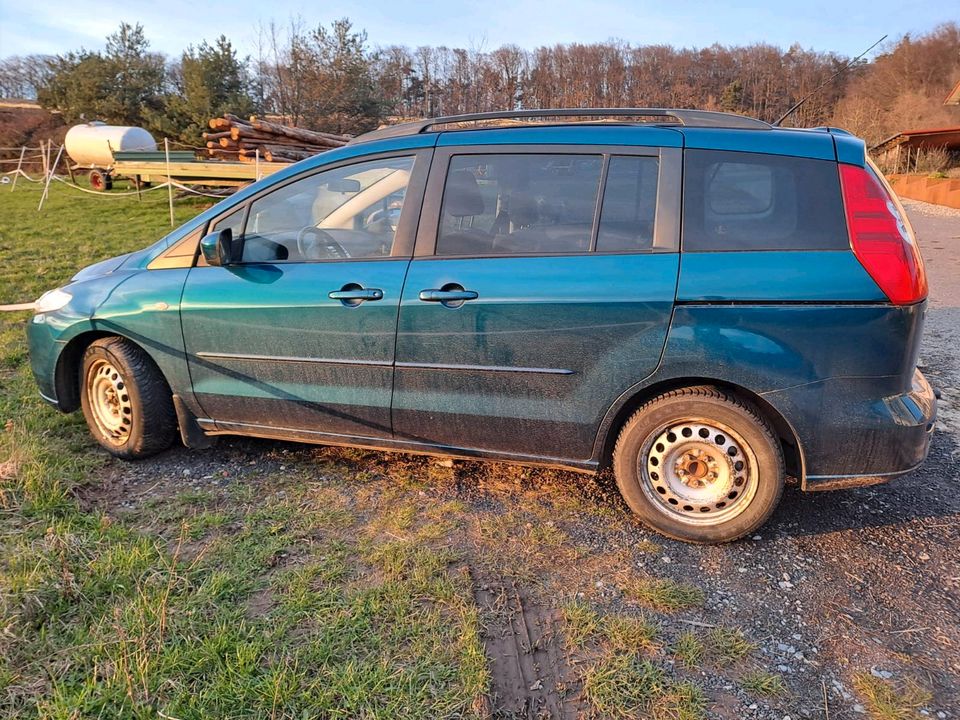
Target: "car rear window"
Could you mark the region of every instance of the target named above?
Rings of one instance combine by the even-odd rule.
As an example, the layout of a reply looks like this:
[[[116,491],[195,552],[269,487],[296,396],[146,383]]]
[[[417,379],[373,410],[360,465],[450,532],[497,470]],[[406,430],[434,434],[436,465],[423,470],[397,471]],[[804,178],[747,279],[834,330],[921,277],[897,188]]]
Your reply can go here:
[[[686,252],[784,250],[839,250],[848,248],[849,244],[836,162],[763,154],[700,150],[687,150],[684,163],[683,233],[682,246]]]
[[[614,156],[610,158],[605,186],[596,247],[597,252],[633,252],[652,249],[656,209],[659,162],[656,157],[638,156]]]
[[[443,195],[441,218],[436,251],[438,255],[482,255],[547,254],[588,252],[590,244],[602,166],[602,156],[595,155],[558,154],[482,154],[451,157]]]

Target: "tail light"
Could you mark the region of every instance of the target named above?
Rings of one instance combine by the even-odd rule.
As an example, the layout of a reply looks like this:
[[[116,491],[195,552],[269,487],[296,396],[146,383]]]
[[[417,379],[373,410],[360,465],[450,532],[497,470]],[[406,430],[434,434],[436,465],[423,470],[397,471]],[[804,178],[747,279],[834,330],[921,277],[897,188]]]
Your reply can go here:
[[[922,258],[912,232],[895,197],[871,166],[863,167],[840,164],[840,175],[848,226],[853,250],[859,261],[892,303],[902,305],[918,302],[927,296],[927,283]]]

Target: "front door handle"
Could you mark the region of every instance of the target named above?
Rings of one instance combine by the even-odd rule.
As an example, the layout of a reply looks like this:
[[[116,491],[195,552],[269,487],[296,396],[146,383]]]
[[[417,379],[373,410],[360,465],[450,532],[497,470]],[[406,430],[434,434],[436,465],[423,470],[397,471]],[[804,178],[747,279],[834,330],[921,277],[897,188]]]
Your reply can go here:
[[[340,300],[344,305],[355,306],[365,301],[375,301],[380,300],[384,297],[382,289],[376,288],[365,288],[356,284],[352,283],[343,286],[340,290],[328,292],[328,298],[335,300]]]
[[[478,299],[479,295],[476,291],[466,290],[458,284],[453,283],[449,283],[438,289],[428,289],[422,290],[419,294],[419,300],[426,302],[439,302],[447,307],[460,307],[465,301]]]

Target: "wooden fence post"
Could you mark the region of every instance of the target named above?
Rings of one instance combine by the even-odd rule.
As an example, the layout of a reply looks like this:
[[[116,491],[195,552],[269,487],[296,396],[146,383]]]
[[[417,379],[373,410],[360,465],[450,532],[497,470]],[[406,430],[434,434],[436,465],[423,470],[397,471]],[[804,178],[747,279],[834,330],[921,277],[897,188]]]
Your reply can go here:
[[[173,182],[170,173],[169,138],[165,138],[164,141],[168,190],[168,196],[170,219],[171,228],[175,226],[173,199]]]
[[[25,146],[22,146],[20,155],[16,171],[14,175],[13,184],[12,182],[11,192],[15,189],[18,179],[22,170],[22,166],[26,148]]]
[[[49,187],[53,177],[56,167],[59,163],[60,158],[63,152],[64,147],[61,145],[53,165],[50,167],[50,171],[47,175],[43,192],[38,207],[38,212],[42,207],[48,195]]]

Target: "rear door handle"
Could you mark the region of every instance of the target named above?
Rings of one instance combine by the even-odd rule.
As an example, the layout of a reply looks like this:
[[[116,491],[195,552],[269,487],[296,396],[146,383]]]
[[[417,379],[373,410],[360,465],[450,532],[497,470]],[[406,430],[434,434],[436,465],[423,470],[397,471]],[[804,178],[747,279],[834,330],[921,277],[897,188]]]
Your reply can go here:
[[[426,302],[443,302],[441,303],[471,300],[478,299],[478,294],[476,291],[462,290],[425,289],[420,292],[419,299]]]

